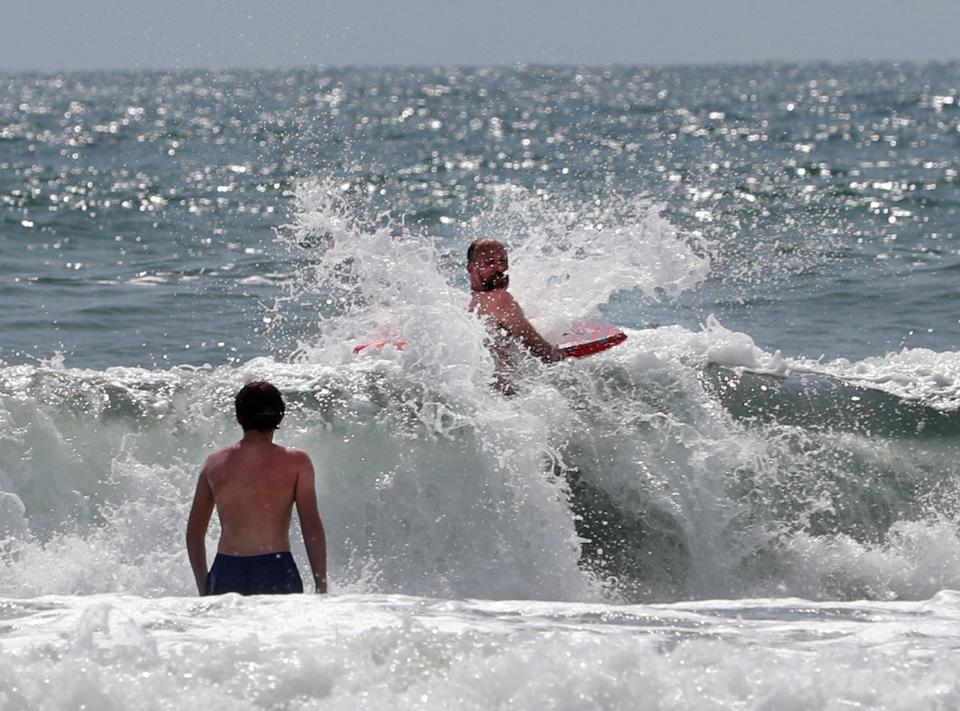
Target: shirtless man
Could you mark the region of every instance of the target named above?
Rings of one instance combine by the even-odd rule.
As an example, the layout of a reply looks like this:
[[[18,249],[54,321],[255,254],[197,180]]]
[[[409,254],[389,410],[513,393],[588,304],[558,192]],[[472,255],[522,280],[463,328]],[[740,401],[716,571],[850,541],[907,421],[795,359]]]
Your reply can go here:
[[[526,317],[521,307],[509,292],[508,259],[507,252],[503,244],[496,240],[485,238],[474,241],[469,247],[467,254],[467,267],[473,296],[468,309],[486,321],[491,332],[493,340],[492,350],[496,361],[497,388],[507,394],[513,393],[510,376],[518,361],[517,344],[521,345],[534,356],[545,362],[557,362],[565,357],[559,348],[544,339]]]
[[[241,440],[209,456],[200,473],[186,531],[186,544],[198,591],[202,595],[236,592],[242,594],[303,593],[303,583],[290,551],[289,532],[292,510],[295,503],[317,594],[327,592],[325,532],[318,512],[312,462],[306,453],[273,444],[273,436],[283,417],[285,406],[278,390],[270,383],[259,381],[246,384],[235,397],[236,417],[244,432]],[[207,573],[205,536],[214,506],[216,506],[222,529],[216,559]]]

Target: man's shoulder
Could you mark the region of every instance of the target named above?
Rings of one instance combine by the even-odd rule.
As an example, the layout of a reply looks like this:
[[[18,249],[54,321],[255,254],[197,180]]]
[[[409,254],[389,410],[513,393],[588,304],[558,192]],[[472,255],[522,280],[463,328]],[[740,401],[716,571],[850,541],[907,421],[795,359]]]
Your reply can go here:
[[[281,447],[278,448],[283,451],[283,456],[292,462],[299,464],[312,462],[309,456],[305,451],[290,447]]]
[[[233,444],[215,451],[208,455],[205,461],[204,468],[214,468],[222,464],[236,448],[236,444]]]
[[[221,480],[231,470],[230,463],[231,454],[236,451],[236,445],[234,444],[215,451],[207,456],[201,470],[201,477],[204,477],[210,485],[214,485],[214,483]]]
[[[294,457],[305,457],[309,458],[309,455],[304,451],[296,448],[283,446],[278,446],[286,455]]]
[[[507,303],[511,304],[516,303],[516,301],[512,294],[506,289],[496,289],[488,293],[491,299],[495,303]]]
[[[480,293],[475,296],[476,304],[482,308],[484,312],[501,312],[515,308],[517,304],[515,299],[510,292],[505,289],[499,289]]]

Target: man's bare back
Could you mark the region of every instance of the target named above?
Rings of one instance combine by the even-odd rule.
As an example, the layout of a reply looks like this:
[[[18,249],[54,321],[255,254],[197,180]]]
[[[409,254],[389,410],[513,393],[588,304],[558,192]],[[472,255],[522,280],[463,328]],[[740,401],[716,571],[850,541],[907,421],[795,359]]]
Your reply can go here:
[[[237,417],[244,429],[243,437],[239,442],[218,451],[208,457],[199,475],[186,533],[187,550],[200,595],[231,591],[252,594],[263,592],[294,592],[302,590],[299,573],[290,553],[289,528],[295,504],[317,592],[326,592],[326,540],[317,505],[312,462],[306,453],[273,444],[274,430],[282,419],[284,406],[278,391],[267,382],[249,383],[237,396]],[[221,522],[221,537],[213,567],[208,572],[206,562],[205,535],[214,507]]]
[[[209,457],[202,470],[214,498],[221,526],[221,536],[217,551],[230,555],[255,555],[290,550],[289,529],[298,482],[312,481],[314,472],[310,460],[303,452],[279,446],[271,442],[245,439],[215,453]]]

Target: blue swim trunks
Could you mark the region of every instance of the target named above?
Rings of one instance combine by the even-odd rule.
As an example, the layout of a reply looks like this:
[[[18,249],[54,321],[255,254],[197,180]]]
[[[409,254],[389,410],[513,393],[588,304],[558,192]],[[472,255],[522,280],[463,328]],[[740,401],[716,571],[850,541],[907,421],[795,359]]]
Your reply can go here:
[[[233,592],[245,595],[303,593],[303,583],[295,562],[289,551],[253,556],[235,556],[218,553],[207,576],[204,595],[215,595]]]

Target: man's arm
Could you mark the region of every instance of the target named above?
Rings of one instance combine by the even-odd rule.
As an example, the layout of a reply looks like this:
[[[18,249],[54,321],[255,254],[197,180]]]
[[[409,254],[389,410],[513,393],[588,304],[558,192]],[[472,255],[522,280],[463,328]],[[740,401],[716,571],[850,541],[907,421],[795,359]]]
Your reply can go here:
[[[316,497],[313,465],[308,455],[303,452],[297,452],[298,460],[298,473],[295,491],[295,499],[299,521],[317,593],[327,593],[327,560],[325,530],[319,515]]]
[[[506,330],[510,334],[520,340],[523,344],[534,356],[547,363],[559,361],[566,357],[558,347],[544,339],[526,317],[521,307],[509,292],[502,290],[493,305],[493,315],[498,326]]]
[[[205,538],[215,501],[206,475],[207,469],[206,464],[199,475],[194,498],[186,528],[186,545],[188,555],[199,594],[203,596],[207,572]]]

